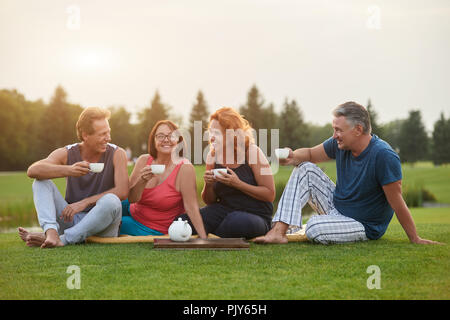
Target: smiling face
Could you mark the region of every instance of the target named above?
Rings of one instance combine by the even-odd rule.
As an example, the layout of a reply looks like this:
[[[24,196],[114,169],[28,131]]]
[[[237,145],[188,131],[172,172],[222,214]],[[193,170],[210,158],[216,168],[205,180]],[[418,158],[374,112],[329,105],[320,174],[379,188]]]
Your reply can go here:
[[[333,137],[338,143],[338,148],[344,150],[351,150],[355,142],[361,134],[361,126],[351,126],[343,115],[338,117],[334,117],[332,124],[333,130],[334,130]]]
[[[176,131],[172,129],[166,124],[161,124],[156,130],[155,135],[154,142],[156,150],[158,154],[171,154],[175,147],[176,147],[179,140],[179,136]]]
[[[111,141],[110,131],[109,123],[107,119],[102,119],[98,120],[94,120],[92,123],[92,134],[82,133],[83,141],[84,145],[88,146],[88,149],[96,153],[102,153],[106,152],[107,147],[107,143]]]

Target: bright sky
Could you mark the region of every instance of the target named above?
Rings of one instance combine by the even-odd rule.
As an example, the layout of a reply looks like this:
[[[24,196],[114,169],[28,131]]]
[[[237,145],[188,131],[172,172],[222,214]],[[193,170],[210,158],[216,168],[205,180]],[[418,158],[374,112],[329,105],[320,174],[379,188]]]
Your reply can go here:
[[[307,1],[265,0],[142,0],[113,1],[107,0],[0,0],[0,88],[17,89],[31,100],[42,98],[47,103],[59,83],[67,90],[69,101],[84,106],[100,106],[123,105],[132,113],[148,105],[157,88],[163,100],[172,106],[174,112],[187,118],[199,89],[203,90],[211,111],[223,106],[238,107],[245,103],[248,90],[255,83],[267,102],[273,102],[279,112],[285,98],[296,99],[303,111],[306,121],[323,124],[331,121],[331,108],[350,99],[366,105],[370,97],[382,123],[407,116],[410,109],[420,109],[427,128],[431,130],[441,111],[450,117],[450,1],[386,0]]]

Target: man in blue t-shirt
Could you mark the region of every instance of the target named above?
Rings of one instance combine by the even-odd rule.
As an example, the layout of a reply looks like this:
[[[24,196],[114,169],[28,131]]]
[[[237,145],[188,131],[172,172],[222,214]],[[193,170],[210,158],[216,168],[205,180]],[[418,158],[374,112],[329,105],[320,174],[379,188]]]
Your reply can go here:
[[[286,230],[292,225],[301,227],[301,210],[308,203],[319,215],[312,216],[308,221],[305,232],[306,236],[310,241],[323,244],[340,243],[379,239],[385,232],[395,212],[398,219],[411,242],[416,243],[428,244],[436,242],[420,238],[417,234],[414,222],[407,206],[403,199],[401,187],[402,174],[399,156],[387,143],[371,133],[370,119],[367,110],[362,106],[354,102],[347,102],[333,109],[333,136],[321,144],[312,148],[301,148],[294,151],[290,150],[288,158],[279,162],[283,165],[294,165],[295,167],[280,199],[277,211],[273,218],[274,226],[266,235],[255,239],[256,243],[287,243]],[[337,181],[335,185],[315,163],[331,160],[336,159]]]

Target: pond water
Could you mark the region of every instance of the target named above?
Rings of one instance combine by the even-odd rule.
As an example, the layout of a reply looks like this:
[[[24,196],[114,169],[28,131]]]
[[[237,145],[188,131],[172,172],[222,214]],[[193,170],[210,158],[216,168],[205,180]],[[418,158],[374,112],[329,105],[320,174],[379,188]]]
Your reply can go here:
[[[39,224],[35,212],[31,212],[30,214],[25,215],[21,214],[16,216],[10,215],[4,216],[0,216],[0,233],[8,233],[13,231],[15,232],[19,226],[26,228],[34,228],[38,227],[39,229]]]

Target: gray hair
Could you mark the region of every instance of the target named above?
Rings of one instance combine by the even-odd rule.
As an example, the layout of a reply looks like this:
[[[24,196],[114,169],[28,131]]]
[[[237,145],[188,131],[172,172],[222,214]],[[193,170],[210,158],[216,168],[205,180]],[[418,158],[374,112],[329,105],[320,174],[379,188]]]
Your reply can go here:
[[[351,101],[342,104],[338,106],[334,109],[332,113],[336,117],[344,116],[350,125],[354,127],[357,125],[361,125],[363,129],[364,134],[371,134],[371,126],[370,117],[368,111],[361,105],[355,102]]]

